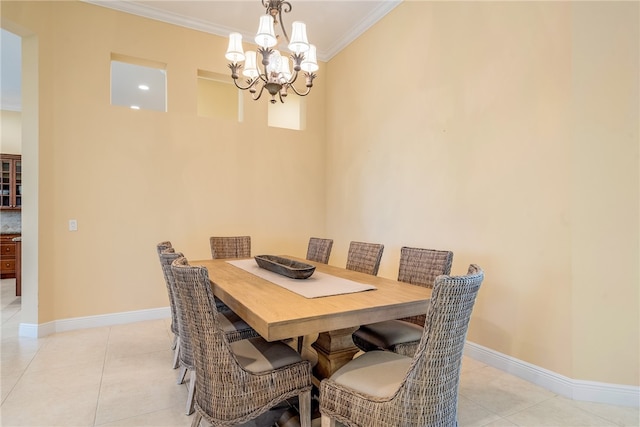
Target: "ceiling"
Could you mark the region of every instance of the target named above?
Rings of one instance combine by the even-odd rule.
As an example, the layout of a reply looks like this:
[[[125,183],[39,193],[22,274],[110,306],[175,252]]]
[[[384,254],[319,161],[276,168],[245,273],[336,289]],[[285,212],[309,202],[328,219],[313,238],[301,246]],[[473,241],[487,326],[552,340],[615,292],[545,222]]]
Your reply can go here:
[[[89,3],[106,7],[226,37],[231,31],[240,32],[243,36],[243,40],[252,42],[258,27],[259,17],[266,12],[260,0],[214,0],[210,1],[194,0],[152,0],[144,1],[122,0],[83,0]],[[306,23],[309,42],[317,46],[318,59],[326,62],[400,3],[400,0],[290,0],[291,11],[282,15],[287,32],[291,33],[291,22],[302,21]]]
[[[123,0],[82,0],[89,3],[225,37],[231,32],[238,32],[242,34],[246,49],[255,36],[259,18],[266,11],[259,0],[214,0],[210,1],[194,0],[149,0],[145,1]],[[287,32],[291,33],[291,22],[298,20],[306,23],[309,42],[316,45],[318,60],[328,61],[380,19],[398,5],[403,0],[290,0],[292,10],[288,13],[283,13],[283,19]],[[1,96],[3,109],[20,110],[20,38],[2,30],[2,43]]]

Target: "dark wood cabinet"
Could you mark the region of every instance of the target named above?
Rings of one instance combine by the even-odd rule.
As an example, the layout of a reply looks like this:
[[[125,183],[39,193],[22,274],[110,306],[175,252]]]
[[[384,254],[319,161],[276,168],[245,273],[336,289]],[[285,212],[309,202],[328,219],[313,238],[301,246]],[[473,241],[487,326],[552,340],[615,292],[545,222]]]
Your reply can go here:
[[[19,234],[5,234],[0,236],[0,278],[4,279],[7,278],[16,278],[16,243],[12,239],[21,235]]]
[[[0,154],[0,171],[1,175],[0,182],[0,210],[20,210],[22,204],[21,155]]]

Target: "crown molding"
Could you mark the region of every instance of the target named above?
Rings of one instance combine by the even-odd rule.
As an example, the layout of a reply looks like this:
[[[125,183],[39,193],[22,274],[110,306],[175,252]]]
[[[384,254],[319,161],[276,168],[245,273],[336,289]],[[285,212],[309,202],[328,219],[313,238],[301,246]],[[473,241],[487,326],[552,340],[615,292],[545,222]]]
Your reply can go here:
[[[369,14],[357,25],[336,44],[334,46],[330,46],[327,50],[317,53],[318,58],[326,62],[336,55],[352,42],[360,36],[367,30],[402,2],[402,0],[390,0],[379,3],[381,4]]]
[[[228,33],[239,30],[222,25],[165,11],[149,5],[143,5],[127,0],[81,0],[84,2],[155,20],[224,37],[228,37]],[[320,61],[327,62],[402,2],[402,0],[389,0],[382,2],[358,23],[337,43],[332,46],[322,48],[318,47],[317,56]],[[254,35],[242,33],[243,37],[246,40],[252,40]]]

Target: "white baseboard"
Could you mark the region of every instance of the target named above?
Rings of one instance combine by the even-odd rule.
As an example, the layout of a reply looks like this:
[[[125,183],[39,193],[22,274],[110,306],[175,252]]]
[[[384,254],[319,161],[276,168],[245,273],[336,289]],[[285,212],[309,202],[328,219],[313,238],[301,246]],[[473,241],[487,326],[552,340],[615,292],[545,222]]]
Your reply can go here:
[[[21,323],[19,327],[19,335],[24,337],[39,338],[55,333],[88,328],[100,327],[131,323],[142,321],[163,319],[172,317],[168,306],[160,308],[108,314],[58,320],[39,324],[33,324]]]
[[[491,366],[523,379],[558,394],[574,400],[585,401],[624,406],[636,407],[640,406],[640,387],[596,382],[592,381],[575,380],[520,360],[474,343],[467,341],[465,348],[465,355]]]

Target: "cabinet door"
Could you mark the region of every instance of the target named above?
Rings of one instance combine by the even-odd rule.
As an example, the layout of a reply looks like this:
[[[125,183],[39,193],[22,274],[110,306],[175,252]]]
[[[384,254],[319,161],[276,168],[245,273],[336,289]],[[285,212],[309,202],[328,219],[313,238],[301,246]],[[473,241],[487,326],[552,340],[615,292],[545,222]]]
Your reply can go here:
[[[21,174],[21,160],[17,158],[14,162],[14,184],[11,192],[14,196],[13,201],[13,207],[21,208],[22,191]]]
[[[0,158],[0,209],[20,209],[22,200],[21,166],[21,156],[17,155],[2,155]]]
[[[9,207],[11,204],[11,190],[13,182],[12,181],[12,168],[13,160],[7,159],[1,159],[1,169],[0,192],[0,206],[5,207]]]

